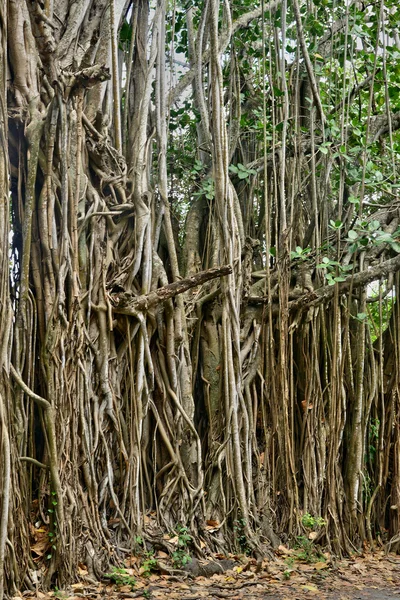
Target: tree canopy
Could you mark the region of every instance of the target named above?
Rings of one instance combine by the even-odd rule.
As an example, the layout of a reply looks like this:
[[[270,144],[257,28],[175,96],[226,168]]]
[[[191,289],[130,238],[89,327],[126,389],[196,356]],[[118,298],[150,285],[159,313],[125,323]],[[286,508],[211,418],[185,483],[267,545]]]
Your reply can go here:
[[[400,323],[399,314],[400,228],[399,167],[400,145],[400,6],[396,1],[274,0],[270,2],[203,0],[194,4],[179,0],[5,0],[0,5],[0,595],[39,583],[42,587],[73,581],[81,563],[95,579],[142,543],[172,549],[167,537],[182,528],[190,533],[191,552],[240,550],[258,557],[270,553],[282,538],[292,540],[306,531],[305,515],[319,525],[316,542],[340,556],[369,543],[400,549]]]

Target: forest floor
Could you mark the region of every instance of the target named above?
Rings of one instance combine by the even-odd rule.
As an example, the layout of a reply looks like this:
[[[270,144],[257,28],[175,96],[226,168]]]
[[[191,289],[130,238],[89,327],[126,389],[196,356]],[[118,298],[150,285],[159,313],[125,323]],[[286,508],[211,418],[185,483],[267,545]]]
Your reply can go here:
[[[235,600],[306,600],[310,599],[333,600],[400,600],[400,556],[386,555],[382,552],[367,553],[336,562],[329,554],[321,554],[318,561],[314,556],[305,557],[301,553],[280,547],[283,551],[272,561],[266,561],[258,565],[253,560],[242,557],[231,557],[230,569],[210,576],[194,576],[199,567],[218,564],[218,560],[207,563],[196,561],[188,571],[178,571],[174,574],[161,574],[155,564],[158,557],[158,566],[165,558],[154,555],[154,564],[135,557],[128,560],[125,568],[113,570],[103,582],[95,584],[88,581],[87,572],[83,565],[80,569],[81,581],[64,590],[56,589],[45,594],[41,592],[26,592],[12,599],[37,600],[121,600],[135,598],[177,600],[199,600],[205,598],[212,600],[224,598]]]

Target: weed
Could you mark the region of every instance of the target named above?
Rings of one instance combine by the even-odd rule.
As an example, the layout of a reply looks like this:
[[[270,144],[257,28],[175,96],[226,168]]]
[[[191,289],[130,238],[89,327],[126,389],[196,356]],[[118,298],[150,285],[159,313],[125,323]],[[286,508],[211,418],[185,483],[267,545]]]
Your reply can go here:
[[[289,580],[291,576],[291,572],[293,571],[290,570],[286,570],[283,572],[283,576],[285,580]]]
[[[128,585],[132,588],[135,586],[136,582],[135,578],[129,575],[125,569],[121,568],[113,567],[112,572],[104,574],[104,577],[111,580],[114,583],[119,586],[122,585]]]
[[[142,568],[142,575],[145,577],[149,577],[154,569],[157,567],[157,561],[154,557],[154,556],[153,552],[147,552],[141,566]]]
[[[235,537],[242,552],[247,555],[251,555],[251,548],[248,542],[247,537],[245,533],[246,521],[242,518],[240,518],[234,522],[234,526],[233,528],[235,533]]]
[[[187,551],[187,547],[188,543],[192,541],[192,539],[186,527],[178,525],[175,530],[178,538],[177,543],[177,548],[172,554],[172,560],[175,567],[180,568],[184,567],[191,559],[190,555]]]
[[[326,521],[321,517],[320,516],[316,517],[308,513],[305,513],[302,517],[302,523],[304,527],[310,529],[314,529],[326,525]]]
[[[297,542],[295,547],[297,551],[295,555],[297,559],[308,563],[319,562],[317,561],[325,560],[324,556],[308,538],[304,536],[297,536]]]
[[[146,589],[147,590],[144,590],[142,594],[145,599],[150,599],[150,590]]]
[[[293,568],[295,560],[294,557],[290,556],[285,559],[285,563],[289,568]]]

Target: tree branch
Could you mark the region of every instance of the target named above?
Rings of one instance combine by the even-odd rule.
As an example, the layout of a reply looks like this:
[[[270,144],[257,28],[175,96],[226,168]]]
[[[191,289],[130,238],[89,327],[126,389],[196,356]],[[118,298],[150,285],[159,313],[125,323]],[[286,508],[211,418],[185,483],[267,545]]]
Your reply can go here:
[[[376,280],[388,277],[390,273],[394,273],[400,270],[400,253],[399,255],[384,262],[374,267],[358,273],[353,276],[348,276],[344,282],[338,282],[339,290],[339,295],[342,295],[349,291],[351,286],[355,289],[359,287],[364,286]],[[319,305],[325,303],[333,298],[335,291],[335,286],[325,286],[302,295],[298,298],[289,302],[289,309],[291,312]],[[259,304],[268,303],[268,296],[250,296],[248,299],[249,304]],[[277,297],[273,297],[271,301],[277,300]]]
[[[347,277],[346,281],[338,283],[340,295],[346,293],[352,285],[354,289],[372,282],[372,281],[388,277],[389,274],[400,270],[400,254],[374,267],[351,276]],[[304,295],[300,298],[289,303],[289,310],[292,311],[304,307],[317,306],[333,298],[335,291],[335,286],[322,287],[315,291]]]
[[[10,372],[13,378],[20,387],[22,391],[35,401],[40,407],[46,410],[50,409],[51,405],[48,401],[35,393],[25,384],[20,374],[16,370],[12,364],[10,364]]]
[[[185,292],[190,289],[198,286],[210,280],[233,273],[230,265],[225,266],[213,268],[206,271],[199,272],[191,277],[177,281],[162,287],[145,295],[135,297],[130,292],[112,293],[110,295],[111,304],[115,313],[130,315],[135,316],[137,312],[144,311],[158,304]]]

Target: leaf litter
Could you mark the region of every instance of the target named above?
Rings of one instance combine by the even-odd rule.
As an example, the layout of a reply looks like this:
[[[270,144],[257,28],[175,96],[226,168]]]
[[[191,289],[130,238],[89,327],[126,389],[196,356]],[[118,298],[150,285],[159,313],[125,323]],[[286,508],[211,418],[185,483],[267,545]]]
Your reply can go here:
[[[313,598],[324,600],[394,600],[400,598],[400,556],[386,554],[382,551],[372,553],[368,552],[338,561],[325,552],[323,561],[309,562],[299,560],[294,550],[279,546],[275,560],[265,560],[260,567],[255,561],[244,556],[225,557],[236,560],[235,566],[224,572],[211,575],[194,577],[192,573],[180,570],[173,574],[163,574],[155,567],[154,572],[146,576],[141,575],[140,561],[133,557],[127,559],[125,572],[130,584],[125,584],[123,574],[116,585],[108,579],[96,584],[88,578],[85,565],[79,565],[76,583],[64,590],[55,589],[47,593],[27,591],[15,596],[13,600],[34,600],[76,600],[84,598],[91,600],[111,600],[141,598],[176,600],[191,600],[228,598],[232,600],[307,600]],[[167,563],[166,552],[157,552],[154,559]]]

